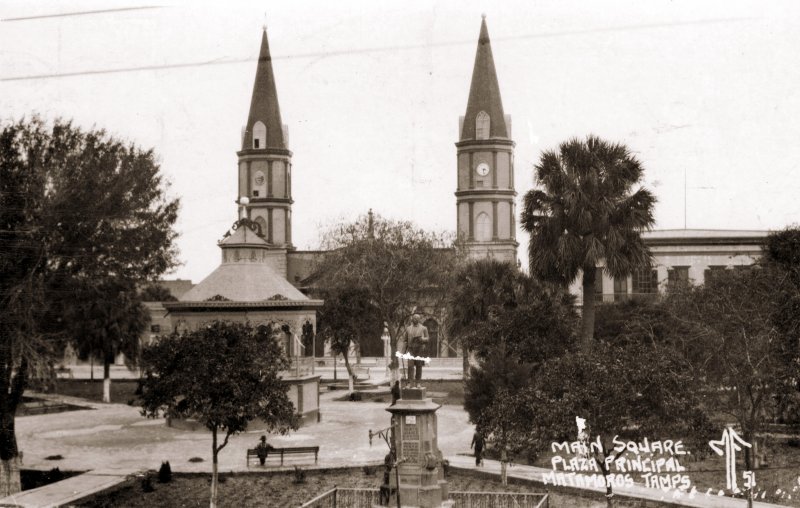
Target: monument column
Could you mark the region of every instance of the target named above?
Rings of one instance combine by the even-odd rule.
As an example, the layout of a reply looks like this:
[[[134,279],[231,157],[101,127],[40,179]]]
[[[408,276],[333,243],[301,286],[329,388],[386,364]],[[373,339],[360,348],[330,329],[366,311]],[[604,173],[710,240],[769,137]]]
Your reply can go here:
[[[433,508],[438,507],[446,508],[454,504],[448,499],[448,487],[444,475],[442,455],[438,448],[437,435],[437,419],[436,412],[441,406],[425,396],[426,388],[404,388],[401,392],[401,398],[386,410],[392,414],[394,448],[397,454],[397,474],[390,477],[390,485],[400,495],[400,506],[407,507]],[[388,506],[396,506],[397,501],[395,497]],[[399,478],[399,487],[396,479]]]

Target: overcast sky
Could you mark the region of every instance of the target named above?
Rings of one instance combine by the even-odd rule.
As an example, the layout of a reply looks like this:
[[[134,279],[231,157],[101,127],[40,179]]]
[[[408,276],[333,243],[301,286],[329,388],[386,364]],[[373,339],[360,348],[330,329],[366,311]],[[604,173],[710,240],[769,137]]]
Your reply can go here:
[[[796,175],[800,158],[800,2],[664,1],[569,2],[560,0],[502,2],[442,1],[236,2],[233,6],[198,2],[160,5],[129,2],[0,2],[0,115],[4,121],[36,112],[48,119],[64,116],[87,128],[95,125],[157,152],[173,195],[181,198],[178,245],[184,265],[171,275],[199,281],[219,264],[218,241],[236,218],[236,154],[249,107],[262,26],[267,25],[283,121],[288,125],[293,159],[293,241],[301,249],[318,247],[320,229],[337,220],[352,220],[370,208],[387,217],[411,219],[426,229],[455,230],[455,161],[458,119],[465,111],[482,12],[486,14],[505,112],[512,116],[516,155],[517,204],[534,183],[532,167],[541,152],[570,137],[591,133],[627,144],[645,164],[647,185],[658,195],[656,228],[702,228],[725,229],[776,229],[798,221],[800,186]],[[520,255],[525,265],[527,238],[519,231]]]

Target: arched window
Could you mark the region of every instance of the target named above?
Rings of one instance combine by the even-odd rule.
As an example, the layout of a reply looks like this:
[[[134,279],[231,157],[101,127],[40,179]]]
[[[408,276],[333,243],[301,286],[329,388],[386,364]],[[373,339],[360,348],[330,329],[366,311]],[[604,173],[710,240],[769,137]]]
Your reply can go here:
[[[480,111],[476,117],[476,139],[488,139],[490,134],[490,118],[488,114],[484,111]]]
[[[476,220],[476,224],[475,239],[478,241],[490,241],[492,238],[492,234],[491,223],[489,215],[484,212],[478,214]]]
[[[257,149],[262,148],[266,148],[267,132],[265,124],[261,121],[257,121],[253,127],[253,148]]]
[[[253,221],[259,225],[259,230],[258,234],[263,238],[265,238],[267,234],[267,226],[266,222],[263,217],[259,216]]]

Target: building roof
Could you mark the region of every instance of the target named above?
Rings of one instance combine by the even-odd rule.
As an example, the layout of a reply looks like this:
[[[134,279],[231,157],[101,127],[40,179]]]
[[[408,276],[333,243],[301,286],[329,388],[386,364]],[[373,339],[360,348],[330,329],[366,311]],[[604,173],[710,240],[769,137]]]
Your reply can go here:
[[[225,301],[235,302],[297,301],[302,302],[309,302],[308,298],[266,264],[242,261],[223,263],[207,277],[180,298],[181,302]]]
[[[203,302],[207,304],[221,303],[256,304],[267,302],[284,302],[280,305],[305,305],[312,302],[280,274],[271,264],[270,252],[286,253],[285,249],[274,249],[256,233],[257,224],[244,217],[236,222],[231,233],[227,234],[218,244],[223,252],[223,260],[220,266],[202,281],[179,298],[180,302]]]
[[[283,149],[287,148],[283,132],[282,123],[270,53],[266,28],[263,32],[260,51],[251,101],[250,109],[243,139],[242,150],[253,148],[252,136],[253,127],[258,120],[265,124],[267,132],[266,146],[260,148],[276,148]]]
[[[460,141],[476,139],[476,118],[479,112],[484,111],[490,116],[490,133],[489,138],[508,138],[508,134],[492,52],[485,16],[482,20],[468,101],[460,138]]]
[[[674,246],[681,245],[685,246],[698,245],[761,245],[769,233],[768,231],[750,230],[724,230],[702,229],[673,229],[671,230],[656,230],[645,232],[641,235],[648,246]]]

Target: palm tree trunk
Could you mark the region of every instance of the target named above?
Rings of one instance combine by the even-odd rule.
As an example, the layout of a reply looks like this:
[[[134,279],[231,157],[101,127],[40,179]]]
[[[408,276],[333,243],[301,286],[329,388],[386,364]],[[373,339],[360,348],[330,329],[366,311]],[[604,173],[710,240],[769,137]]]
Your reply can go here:
[[[594,267],[584,267],[582,278],[582,296],[583,300],[582,317],[582,324],[581,343],[584,349],[590,348],[593,342],[595,314],[595,303],[594,299],[595,287],[595,273],[596,271]]]

